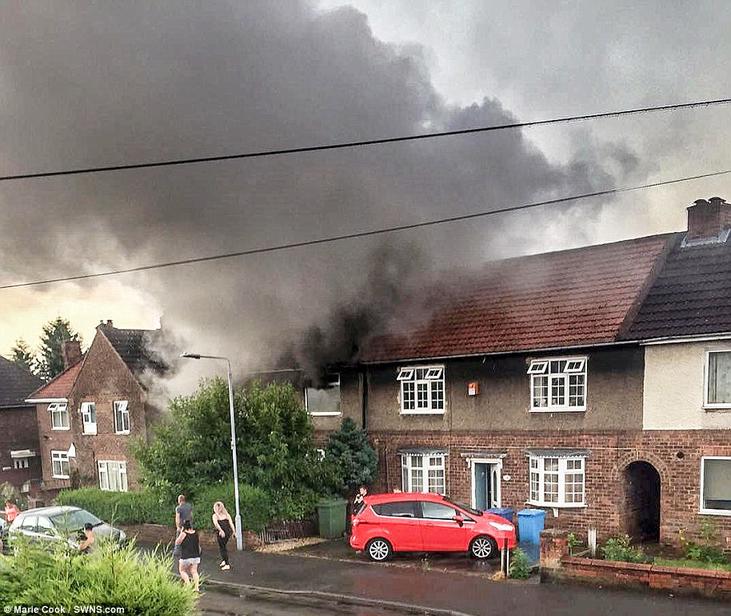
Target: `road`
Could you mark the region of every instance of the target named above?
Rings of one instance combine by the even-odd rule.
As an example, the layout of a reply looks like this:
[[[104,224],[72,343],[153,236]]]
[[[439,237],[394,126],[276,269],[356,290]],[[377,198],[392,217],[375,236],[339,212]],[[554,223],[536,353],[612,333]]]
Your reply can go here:
[[[216,554],[205,553],[201,569],[211,580],[288,591],[313,591],[336,598],[340,596],[361,597],[370,600],[402,603],[478,616],[513,616],[525,614],[539,614],[543,616],[688,616],[728,616],[731,612],[729,604],[707,600],[672,596],[650,592],[612,590],[592,587],[540,584],[533,582],[493,582],[482,576],[386,566],[364,562],[346,562],[299,556],[245,552],[232,554],[232,571],[218,571]]]

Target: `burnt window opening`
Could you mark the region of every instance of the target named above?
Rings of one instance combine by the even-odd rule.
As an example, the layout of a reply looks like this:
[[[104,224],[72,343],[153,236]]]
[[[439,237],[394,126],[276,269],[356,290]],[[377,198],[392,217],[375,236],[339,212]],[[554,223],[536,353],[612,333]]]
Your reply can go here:
[[[340,378],[340,373],[329,373],[325,375],[322,384],[312,384],[306,387],[304,392],[305,396],[305,409],[311,415],[319,416],[339,415],[341,411]]]

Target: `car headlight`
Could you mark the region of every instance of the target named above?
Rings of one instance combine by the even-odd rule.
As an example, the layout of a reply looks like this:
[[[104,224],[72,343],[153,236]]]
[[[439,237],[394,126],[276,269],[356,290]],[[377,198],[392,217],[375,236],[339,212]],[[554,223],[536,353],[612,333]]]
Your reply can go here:
[[[502,523],[491,521],[490,520],[489,525],[496,529],[501,531],[506,532],[514,531],[514,525],[507,523]]]

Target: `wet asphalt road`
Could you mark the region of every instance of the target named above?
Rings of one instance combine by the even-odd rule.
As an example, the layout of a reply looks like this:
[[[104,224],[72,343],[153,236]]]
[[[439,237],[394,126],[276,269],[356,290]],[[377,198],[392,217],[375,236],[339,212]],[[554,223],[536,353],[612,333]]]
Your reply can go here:
[[[211,579],[285,590],[310,590],[390,601],[455,611],[470,615],[509,616],[533,614],[544,616],[614,616],[618,615],[637,616],[728,616],[731,612],[731,606],[727,603],[635,591],[623,591],[568,585],[549,585],[532,582],[493,582],[481,576],[380,565],[366,562],[347,562],[300,556],[245,552],[232,554],[232,570],[227,572],[218,571],[216,554],[204,554],[202,569]]]

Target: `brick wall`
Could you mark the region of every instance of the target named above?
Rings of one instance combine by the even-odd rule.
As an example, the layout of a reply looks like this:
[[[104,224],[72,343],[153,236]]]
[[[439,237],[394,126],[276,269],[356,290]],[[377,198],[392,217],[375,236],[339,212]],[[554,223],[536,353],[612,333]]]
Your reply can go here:
[[[39,439],[36,421],[35,407],[30,407],[6,408],[0,409],[0,483],[8,482],[18,488],[25,482],[31,479],[40,479],[42,474],[40,457],[36,456],[28,459],[29,469],[13,469],[13,460],[10,454],[11,450],[29,449],[35,452],[39,452]]]
[[[369,434],[379,454],[379,480],[375,490],[389,491],[401,487],[401,459],[398,450],[419,447],[447,450],[446,475],[447,492],[452,498],[470,503],[472,495],[472,472],[467,463],[470,452],[481,448],[502,454],[501,506],[519,510],[525,508],[529,493],[527,448],[541,448],[574,447],[588,450],[589,454],[586,460],[586,508],[558,509],[557,516],[548,508],[545,525],[549,528],[564,528],[585,534],[589,527],[596,527],[600,538],[627,532],[631,524],[625,506],[625,468],[637,459],[647,461],[657,469],[661,483],[661,509],[660,538],[663,543],[678,544],[678,530],[684,529],[689,537],[695,536],[703,519],[710,519],[716,524],[723,544],[731,549],[731,517],[700,515],[700,460],[703,455],[731,455],[731,431],[573,432],[519,432],[450,433],[428,432],[383,432]]]

